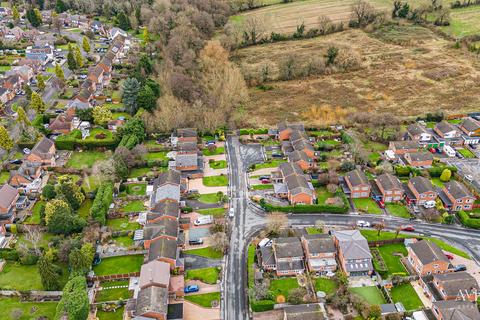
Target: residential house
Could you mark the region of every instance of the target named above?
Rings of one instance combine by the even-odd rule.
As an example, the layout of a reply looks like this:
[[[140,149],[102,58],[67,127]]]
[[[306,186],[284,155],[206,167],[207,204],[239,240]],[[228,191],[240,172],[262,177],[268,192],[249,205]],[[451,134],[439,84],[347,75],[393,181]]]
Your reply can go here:
[[[13,27],[15,28],[4,28],[1,33],[4,41],[9,42],[14,42],[19,41],[23,38],[24,34],[24,32],[21,28],[17,27]]]
[[[155,221],[146,225],[143,230],[144,236],[144,245],[145,249],[149,248],[152,242],[162,238],[166,238],[176,240],[179,234],[178,229],[178,223],[176,220],[166,219],[161,219],[156,221]]]
[[[315,163],[312,158],[308,157],[306,153],[303,151],[294,151],[288,154],[288,161],[297,164],[302,170],[306,171],[311,169],[315,167]]]
[[[310,205],[314,204],[316,196],[315,191],[312,184],[307,181],[306,177],[302,174],[303,175],[291,175],[285,179],[285,183],[287,190],[287,197],[289,201],[292,205],[302,204],[306,205]]]
[[[309,158],[314,159],[315,159],[315,150],[313,146],[308,139],[302,137],[298,139],[294,140],[290,140],[292,147],[294,151],[301,151],[305,153]],[[294,133],[299,131],[293,131],[291,137],[293,137]]]
[[[371,275],[373,271],[372,256],[366,239],[360,232],[359,230],[342,230],[333,232],[334,242],[337,248],[339,261],[343,271],[349,276],[362,276]]]
[[[55,145],[53,141],[45,137],[43,137],[40,141],[36,143],[36,144],[31,151],[30,154],[25,157],[25,161],[30,163],[39,164],[46,167],[52,167],[56,165],[55,157],[56,151]]]
[[[113,131],[111,132],[116,132],[118,129],[119,128],[124,125],[125,121],[124,119],[113,119],[115,120],[110,120],[107,124],[108,130]]]
[[[138,286],[140,290],[145,289],[152,286],[168,288],[170,280],[170,265],[164,262],[156,260],[154,260],[142,265],[140,272],[140,278],[139,276]]]
[[[461,135],[460,134],[459,130],[452,124],[446,121],[442,121],[438,123],[437,123],[434,129],[435,133],[437,133],[441,138],[448,139],[452,139],[457,138]]]
[[[90,25],[90,29],[91,27],[92,32],[103,34],[106,34],[105,28],[104,24],[100,21],[96,20],[91,20]]]
[[[453,272],[453,268],[450,262],[441,249],[436,243],[425,240],[420,240],[407,246],[408,256],[408,260],[416,272],[421,276],[439,273]]]
[[[25,187],[41,177],[42,173],[41,164],[39,163],[24,162],[19,168],[18,170],[11,171],[10,176],[9,184],[16,188],[20,188]]]
[[[68,134],[75,128],[74,124],[73,117],[70,116],[66,114],[59,114],[56,118],[51,120],[51,124],[50,122],[48,129],[53,133],[60,134]]]
[[[126,38],[128,36],[127,32],[121,29],[116,27],[112,27],[109,31],[109,35],[110,39],[115,39],[120,36],[124,38]]]
[[[403,198],[404,193],[404,189],[402,184],[397,177],[389,173],[385,173],[378,176],[374,181],[379,191],[380,196],[378,200],[384,202],[382,203],[387,203],[401,201]]]
[[[18,75],[22,80],[24,83],[28,83],[35,75],[34,69],[30,66],[26,65],[21,65],[23,66],[16,66],[12,67],[12,69],[6,72],[5,75],[6,77],[14,75]]]
[[[288,123],[287,121],[283,121],[283,122],[278,123],[277,127],[278,129],[278,138],[280,141],[289,140],[292,132],[293,131],[305,132],[304,124],[300,123]]]
[[[112,75],[112,61],[109,57],[105,56],[100,60],[100,61],[97,66],[103,70],[103,81],[104,85],[108,85],[111,79]]]
[[[199,169],[198,162],[198,155],[197,151],[192,151],[190,152],[177,152],[174,163],[175,169],[181,172],[186,171],[194,171]]]
[[[177,131],[176,133],[177,141],[180,142],[193,142],[197,143],[198,138],[197,137],[197,130],[194,128],[180,128],[175,131]]]
[[[421,152],[407,153],[403,156],[408,164],[408,165],[416,167],[428,167],[432,166],[433,160],[433,156],[431,152],[425,151],[419,151]]]
[[[165,320],[167,319],[168,305],[168,288],[155,286],[151,286],[146,288],[139,291],[136,301],[136,308],[135,313],[136,317],[144,317],[141,319],[150,319]]]
[[[0,224],[11,223],[14,217],[14,212],[16,203],[19,197],[19,193],[18,190],[7,184],[4,184],[0,189]]]
[[[408,141],[391,141],[389,144],[389,149],[393,151],[395,155],[402,155],[406,153],[412,153],[417,151],[419,147],[418,142],[416,141],[406,140]]]
[[[277,266],[274,253],[273,248],[272,246],[263,246],[258,249],[257,254],[258,259],[258,263],[264,271],[275,271],[277,267]]]
[[[280,238],[274,239],[272,246],[274,256],[276,265],[276,272],[277,276],[291,276],[305,272],[304,255],[302,244],[300,240],[296,237],[290,237],[288,238]]]
[[[405,189],[406,200],[408,204],[424,205],[427,201],[435,201],[438,195],[436,191],[431,182],[426,178],[421,176],[417,176],[410,179]]]
[[[37,47],[41,47],[54,46],[54,45],[57,40],[56,36],[55,36],[51,33],[43,33],[41,34],[37,34],[32,38],[34,41],[34,46]]]
[[[467,136],[475,136],[480,137],[480,122],[477,120],[473,118],[469,117],[465,118],[464,118],[459,127]]]
[[[460,301],[451,300],[447,301],[438,301],[433,303],[432,310],[433,314],[437,320],[476,320],[480,319],[480,313],[476,304],[466,301]]]
[[[367,198],[370,196],[371,186],[364,172],[358,169],[356,169],[349,172],[345,175],[344,180],[348,189],[351,198]]]
[[[276,178],[272,181],[275,182],[280,183],[284,183],[287,177],[291,176],[292,175],[303,175],[303,170],[298,165],[294,163],[289,162],[287,163],[281,163],[279,166],[279,171]]]
[[[12,93],[12,98],[14,97],[16,92],[23,89],[24,80],[17,74],[12,74],[3,79],[2,83],[2,87],[11,91]]]
[[[177,143],[176,150],[177,148],[177,153],[189,153],[196,152],[198,151],[198,147],[196,142],[192,141],[180,141]]]
[[[151,242],[148,251],[148,261],[153,261],[155,260],[162,261],[169,264],[172,271],[177,268],[181,268],[181,261],[179,258],[179,249],[177,244],[177,240],[172,239],[163,237]]]
[[[181,176],[179,171],[173,170],[169,170],[165,173],[161,173],[155,181],[153,186],[153,190],[150,203],[151,202],[150,206],[151,208],[155,207],[157,203],[162,202],[169,202],[171,201],[176,202],[180,202],[180,182]]]
[[[422,125],[417,122],[416,123],[410,124],[407,128],[407,133],[410,139],[414,141],[425,142],[429,142],[432,138],[432,134]]]
[[[12,99],[12,94],[11,90],[10,90],[0,87],[0,102],[3,104],[5,104]]]
[[[479,294],[479,286],[475,278],[466,272],[452,272],[454,273],[435,274],[423,277],[420,278],[420,282],[424,290],[424,292],[432,301],[451,300],[458,300],[476,302]]]
[[[180,215],[180,207],[178,202],[161,202],[157,203],[147,215],[147,223],[153,223],[158,221],[164,219],[178,220]]]
[[[97,87],[102,87],[104,83],[104,69],[97,65],[98,66],[91,67],[89,68],[88,73],[88,79],[92,81],[93,83],[97,84]]]
[[[470,211],[473,209],[473,205],[476,199],[463,183],[454,180],[449,181],[451,182],[445,182],[442,190],[439,195],[446,209],[453,211]]]
[[[322,303],[315,303],[311,304],[307,304],[295,305],[287,306],[283,308],[283,320],[322,320],[327,319],[327,313]]]
[[[36,73],[41,69],[42,65],[42,63],[41,62],[37,60],[31,59],[21,58],[23,59],[19,59],[17,63],[17,66],[27,66],[33,69],[33,72]]]
[[[322,274],[333,272],[337,269],[336,256],[337,252],[332,238],[328,235],[324,234],[318,234],[316,235],[306,235],[301,237],[302,247],[303,245],[306,261],[306,265],[309,272],[314,272]]]
[[[48,62],[53,60],[54,58],[54,54],[53,47],[49,45],[45,45],[47,46],[28,46],[25,52],[25,57],[28,59],[36,60],[40,62],[43,65],[47,64]]]

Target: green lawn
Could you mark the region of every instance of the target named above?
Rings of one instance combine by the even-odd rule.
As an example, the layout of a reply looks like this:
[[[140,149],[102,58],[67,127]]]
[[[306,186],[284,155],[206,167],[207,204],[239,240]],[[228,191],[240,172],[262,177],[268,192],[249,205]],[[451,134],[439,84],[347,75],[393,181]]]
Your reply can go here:
[[[147,167],[143,168],[135,168],[131,169],[129,174],[128,178],[136,178],[144,176],[149,172],[151,171],[151,169]]]
[[[325,278],[318,278],[316,279],[315,280],[315,290],[318,291],[322,291],[326,293],[327,295],[329,294],[333,294],[335,293],[337,289],[337,285],[335,281],[331,279]]]
[[[122,274],[140,271],[141,265],[143,264],[144,256],[142,255],[134,255],[130,256],[125,256],[106,258],[102,259],[101,263],[97,265],[93,268],[95,275],[99,276],[103,275]]]
[[[112,140],[113,138],[113,133],[107,129],[101,128],[97,128],[90,130],[90,135],[84,139],[86,140],[84,141],[93,141]],[[101,135],[100,134],[105,136],[104,138],[100,139],[96,138],[97,135]]]
[[[203,155],[206,156],[210,156],[224,154],[225,152],[225,148],[223,147],[217,147],[215,150],[211,151],[206,148],[202,150]]]
[[[7,262],[5,265],[3,270],[0,274],[0,288],[7,290],[43,290],[43,287],[41,283],[41,280],[37,265],[22,265],[16,262]]]
[[[208,194],[201,194],[197,200],[203,203],[210,204],[218,203],[219,202],[218,197],[216,193],[210,193]]]
[[[57,302],[32,302],[22,301],[18,298],[0,297],[0,309],[2,312],[4,319],[14,319],[23,320],[38,319],[42,318],[47,319],[54,319],[56,311]],[[14,314],[22,315],[19,317],[14,317]],[[15,313],[12,312],[15,310]]]
[[[282,163],[287,161],[283,159],[279,159],[277,160],[270,160],[266,162],[260,164],[256,164],[255,166],[255,170],[267,168],[275,168],[277,167]]]
[[[126,192],[128,195],[132,195],[139,196],[146,195],[146,191],[147,185],[146,183],[133,183],[135,184],[130,184],[126,185]]]
[[[188,270],[186,272],[185,280],[199,280],[205,283],[210,284],[216,284],[218,280],[220,271],[219,270],[219,269],[215,267],[210,267],[212,268],[204,268],[200,269]]]
[[[403,218],[410,218],[410,214],[406,206],[401,204],[386,203],[386,209],[391,215]]]
[[[373,199],[369,198],[356,198],[358,199],[353,199],[353,202],[357,210],[360,211],[372,214],[382,214],[382,211],[378,206]]]
[[[90,199],[85,199],[85,200],[80,207],[78,211],[78,214],[82,217],[86,219],[88,219],[90,216],[90,210],[93,204],[93,201]]]
[[[321,230],[315,227],[307,227],[306,228],[305,227],[307,234],[311,235],[316,234],[321,234],[322,232]]]
[[[466,158],[475,158],[475,156],[470,150],[462,148],[463,149],[458,149],[458,152],[463,156]]]
[[[404,256],[407,256],[407,251],[402,242],[398,244],[389,244],[378,247],[379,252],[385,263],[387,267],[388,271],[388,275],[392,275],[396,273],[404,273],[408,274],[406,270],[400,260],[401,257],[395,254],[400,253]]]
[[[100,180],[95,176],[91,175],[89,176],[88,176],[83,180],[82,187],[85,192],[91,192],[95,191],[98,187],[100,183]]]
[[[296,277],[293,278],[284,278],[271,280],[270,285],[269,291],[271,291],[273,296],[277,297],[281,295],[287,298],[290,290],[294,289],[299,287]]]
[[[441,181],[440,178],[431,178],[431,181],[432,185],[442,188],[444,187],[444,182]]]
[[[398,285],[392,288],[390,292],[392,299],[394,303],[401,302],[407,311],[417,310],[423,307],[423,304],[416,292],[410,283],[405,283],[407,284]]]
[[[123,306],[119,308],[114,312],[107,312],[99,310],[96,315],[97,316],[99,320],[123,320],[124,306]]]
[[[40,211],[43,204],[45,204],[45,202],[43,201],[37,201],[34,205],[32,209],[32,215],[27,218],[24,223],[27,224],[37,224],[37,225],[41,223]]]
[[[161,160],[168,160],[167,156],[167,152],[161,151],[163,152],[150,152],[146,154],[143,156],[144,160],[150,161]]]
[[[248,279],[248,285],[249,289],[254,287],[254,270],[255,254],[256,248],[255,250],[255,245],[251,244],[249,244],[247,253]]]
[[[10,176],[10,173],[7,171],[1,171],[0,174],[0,184],[4,184],[5,183],[9,180]]]
[[[10,70],[11,68],[11,66],[5,65],[1,65],[0,68],[0,73],[4,73]]]
[[[212,304],[212,301],[218,301],[219,304],[220,302],[220,292],[212,292],[214,293],[209,293],[192,295],[188,295],[184,297],[187,300],[191,302],[206,308],[211,308]]]
[[[380,159],[381,161],[381,157],[380,153],[376,152],[375,152],[368,154],[368,158],[371,163],[377,163]]]
[[[388,148],[387,145],[377,142],[371,141],[363,142],[365,149],[369,150],[373,152],[379,152],[384,151]]]
[[[209,164],[210,168],[217,169],[222,169],[227,168],[227,164],[226,160],[217,160],[219,161],[209,162]]]
[[[208,258],[217,259],[221,259],[223,256],[223,252],[222,252],[215,250],[211,247],[206,247],[204,248],[187,250],[183,251],[184,253]]]
[[[228,186],[228,177],[225,175],[221,175],[219,176],[215,176],[203,177],[202,180],[204,185],[210,187],[224,186]]]
[[[141,212],[145,210],[146,208],[143,201],[139,200],[135,200],[135,201],[130,202],[124,206],[120,208],[120,211],[123,212],[127,213],[136,212]]]
[[[128,299],[132,296],[133,292],[132,294],[128,289],[128,284],[126,288],[109,288],[100,290],[95,297],[95,302],[100,302],[113,301],[124,300]]]
[[[77,169],[81,169],[85,167],[90,168],[92,167],[94,163],[98,162],[98,161],[106,159],[106,154],[102,152],[88,151],[85,151],[81,152],[73,152],[71,157],[68,161],[66,165],[66,167]]]
[[[362,287],[350,288],[349,290],[363,299],[368,303],[372,305],[378,305],[386,303],[385,299],[379,289],[375,286],[371,286],[367,287]]]
[[[260,184],[256,185],[253,185],[252,188],[254,190],[264,190],[273,189],[273,185],[271,184]]]
[[[315,188],[316,195],[318,202],[318,204],[325,204],[325,201],[330,198],[334,197],[334,194],[328,191],[326,187],[317,187],[319,188]]]
[[[442,30],[457,37],[462,37],[470,35],[475,35],[480,33],[480,24],[477,22],[480,21],[480,6],[476,5],[473,5],[468,7],[462,8],[452,9],[450,15],[450,26],[441,27]]]
[[[140,224],[136,222],[130,222],[128,217],[122,217],[124,218],[109,219],[107,220],[106,225],[108,227],[113,231],[131,230],[135,230],[140,228]]]
[[[223,217],[225,214],[225,208],[210,208],[206,209],[203,209],[195,210],[199,213],[203,215],[211,215],[215,217]]]
[[[127,248],[133,245],[134,243],[133,238],[129,236],[123,236],[114,238],[113,239],[117,245],[122,246]]]

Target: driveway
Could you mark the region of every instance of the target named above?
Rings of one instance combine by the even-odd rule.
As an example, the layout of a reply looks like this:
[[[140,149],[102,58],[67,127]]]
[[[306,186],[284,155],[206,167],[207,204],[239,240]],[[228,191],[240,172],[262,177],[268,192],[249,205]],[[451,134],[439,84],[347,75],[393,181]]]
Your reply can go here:
[[[411,284],[420,299],[425,307],[430,308],[432,307],[432,303],[425,295],[421,286],[418,281],[412,281]]]
[[[194,255],[184,254],[185,260],[185,266],[186,270],[199,269],[205,268],[222,266],[222,260],[220,259],[212,259],[198,256]]]
[[[475,278],[478,283],[480,283],[480,266],[476,264],[474,260],[464,258],[460,256],[453,254],[454,258],[455,259],[451,260],[452,265],[457,265],[462,264],[466,266],[467,268],[467,272]]]
[[[184,320],[196,320],[200,319],[205,320],[220,320],[220,308],[204,308],[194,304],[186,300],[184,302]]]
[[[277,168],[279,167],[274,167],[272,168],[265,168],[259,169],[249,173],[250,178],[251,177],[253,176],[266,175],[270,175],[272,172],[280,170]]]
[[[188,280],[185,284],[186,286],[191,285],[198,285],[200,289],[198,292],[196,292],[185,294],[188,295],[195,295],[207,293],[219,292],[220,290],[220,284],[215,284],[213,285],[204,283],[198,280]]]
[[[203,180],[201,178],[199,179],[193,179],[189,180],[189,189],[194,189],[198,190],[200,194],[204,194],[221,192],[226,193],[228,192],[228,188],[227,186],[215,187],[208,187],[203,184]]]

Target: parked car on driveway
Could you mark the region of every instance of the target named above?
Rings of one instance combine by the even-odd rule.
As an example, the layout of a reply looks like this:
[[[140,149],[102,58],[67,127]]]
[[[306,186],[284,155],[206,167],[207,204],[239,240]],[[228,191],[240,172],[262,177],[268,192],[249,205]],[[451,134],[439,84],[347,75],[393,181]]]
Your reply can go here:
[[[464,265],[462,264],[458,264],[460,265],[456,265],[454,268],[455,273],[456,272],[465,271],[467,270],[467,267]]]
[[[199,290],[199,286],[197,285],[189,285],[184,288],[184,293],[189,293],[198,292]]]
[[[444,253],[446,257],[450,260],[453,260],[454,258],[455,257],[451,254],[449,253]]]
[[[201,239],[192,239],[190,240],[189,241],[189,245],[199,245],[203,244],[203,240]]]

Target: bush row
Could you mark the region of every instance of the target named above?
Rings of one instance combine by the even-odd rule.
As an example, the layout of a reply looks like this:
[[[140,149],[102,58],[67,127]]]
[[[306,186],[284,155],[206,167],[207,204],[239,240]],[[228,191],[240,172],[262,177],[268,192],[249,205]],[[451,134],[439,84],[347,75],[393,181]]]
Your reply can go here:
[[[90,140],[82,140],[80,135],[80,139],[76,138],[76,133],[72,131],[72,133],[68,135],[62,135],[58,137],[55,141],[56,148],[60,150],[74,150],[75,148],[90,149],[94,149],[103,147],[110,149],[115,149],[119,141],[114,137],[112,139]]]
[[[103,225],[105,224],[108,211],[110,205],[113,201],[113,184],[110,182],[104,182],[99,187],[91,208],[90,213],[93,219]]]
[[[275,303],[274,301],[270,300],[259,300],[257,301],[252,301],[251,305],[252,311],[257,312],[261,312],[266,311],[273,310]]]
[[[457,214],[460,220],[464,226],[476,229],[480,229],[480,219],[472,218],[464,211],[459,211]]]
[[[348,206],[338,207],[339,206],[317,205],[307,205],[285,206],[274,206],[267,203],[261,203],[261,204],[265,211],[269,212],[273,212],[277,211],[281,212],[304,213],[338,213],[340,214],[347,213],[348,209]]]
[[[261,129],[240,129],[240,135],[248,135],[253,134],[251,135],[260,134],[266,134],[268,133],[268,129],[264,128],[259,128]]]

